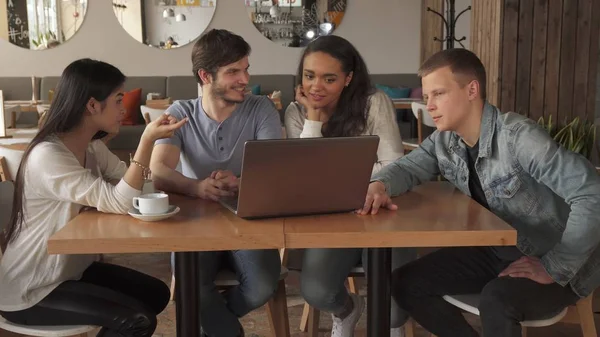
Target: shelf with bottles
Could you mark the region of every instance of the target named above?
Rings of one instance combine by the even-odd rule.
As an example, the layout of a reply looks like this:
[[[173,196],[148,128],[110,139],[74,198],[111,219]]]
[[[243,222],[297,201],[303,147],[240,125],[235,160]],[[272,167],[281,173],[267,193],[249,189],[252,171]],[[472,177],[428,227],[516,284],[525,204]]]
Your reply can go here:
[[[251,19],[254,24],[264,24],[279,25],[302,24],[302,17],[298,16],[294,16],[289,13],[282,13],[277,17],[273,18],[269,13],[264,13],[259,12],[253,13]]]
[[[272,28],[260,27],[259,31],[266,37],[271,40],[278,39],[287,39],[291,40],[294,36],[294,29],[290,27],[284,28],[278,28],[280,29]]]

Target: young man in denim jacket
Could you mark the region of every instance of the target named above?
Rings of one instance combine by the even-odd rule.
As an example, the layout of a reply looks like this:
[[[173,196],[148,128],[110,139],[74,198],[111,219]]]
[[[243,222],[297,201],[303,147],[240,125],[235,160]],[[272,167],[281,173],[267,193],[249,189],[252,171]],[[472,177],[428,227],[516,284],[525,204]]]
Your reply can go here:
[[[389,199],[441,174],[463,192],[507,222],[518,231],[517,247],[461,247],[441,249],[395,271],[392,294],[399,305],[427,330],[440,337],[463,337],[479,335],[462,316],[460,310],[442,299],[442,295],[481,293],[479,308],[485,337],[504,337],[521,336],[520,321],[548,318],[593,292],[600,282],[600,178],[591,163],[582,156],[559,146],[544,129],[526,117],[513,113],[502,114],[497,108],[486,102],[485,90],[486,76],[484,67],[476,55],[466,49],[452,49],[437,53],[424,63],[420,71],[427,108],[438,129],[416,149],[406,156],[389,165],[373,177],[361,214],[376,214],[379,208],[397,209]]]

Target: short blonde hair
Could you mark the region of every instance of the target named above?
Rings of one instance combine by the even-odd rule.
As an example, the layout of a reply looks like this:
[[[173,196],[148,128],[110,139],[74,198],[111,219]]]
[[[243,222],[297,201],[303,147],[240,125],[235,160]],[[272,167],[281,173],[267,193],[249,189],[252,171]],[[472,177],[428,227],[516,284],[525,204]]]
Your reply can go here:
[[[462,86],[473,80],[477,80],[479,84],[481,98],[486,101],[486,73],[485,68],[479,58],[472,52],[466,49],[458,48],[439,51],[426,60],[421,66],[418,72],[419,77],[423,77],[443,67],[450,67],[451,71],[456,77],[456,81]]]

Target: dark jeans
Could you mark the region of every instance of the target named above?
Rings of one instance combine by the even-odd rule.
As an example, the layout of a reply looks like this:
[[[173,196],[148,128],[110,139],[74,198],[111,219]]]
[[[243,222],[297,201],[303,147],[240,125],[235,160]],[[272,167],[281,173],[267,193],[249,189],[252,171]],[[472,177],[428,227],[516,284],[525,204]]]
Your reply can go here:
[[[546,286],[525,278],[497,277],[498,274],[517,258],[518,254],[507,254],[506,250],[500,252],[492,247],[465,247],[463,248],[444,248],[423,257],[394,271],[392,281],[393,286],[392,295],[398,304],[404,309],[423,327],[439,337],[470,337],[479,335],[463,317],[459,309],[443,300],[442,295],[474,294],[481,293],[479,308],[484,337],[513,337],[521,336],[520,321],[549,318],[562,310],[567,306],[574,304],[579,298],[569,286],[563,287],[555,283]]]
[[[103,327],[97,337],[151,337],[156,328],[157,322],[156,316],[163,311],[169,301],[169,289],[164,282],[142,273],[123,267],[115,265],[96,262],[88,267],[79,281],[66,281],[61,284],[40,302],[32,307],[21,311],[11,312],[3,312],[2,316],[12,322],[25,325],[94,325]]]
[[[201,271],[200,280],[201,311],[202,327],[207,336],[238,336],[242,327],[237,319],[266,304],[276,291],[281,270],[281,262],[278,251],[274,249],[266,249],[262,250],[247,250],[200,252],[198,262]],[[225,268],[233,270],[237,276],[240,285],[230,288],[222,294],[217,289],[215,283],[215,276]]]
[[[359,248],[311,248],[304,251],[303,265],[301,275],[301,292],[307,303],[316,308],[336,315],[343,311],[349,295],[344,283],[353,268],[361,263],[367,271],[367,249]],[[417,255],[416,249],[410,248],[392,249],[392,271],[416,259]],[[390,311],[390,327],[395,328],[401,327],[408,320],[408,316],[392,299]]]

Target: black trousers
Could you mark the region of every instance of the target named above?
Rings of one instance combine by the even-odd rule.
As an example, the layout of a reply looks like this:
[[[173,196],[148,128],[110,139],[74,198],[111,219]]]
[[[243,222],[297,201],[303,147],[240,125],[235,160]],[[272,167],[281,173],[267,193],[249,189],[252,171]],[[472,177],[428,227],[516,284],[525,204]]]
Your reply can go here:
[[[155,278],[128,268],[110,264],[96,262],[88,267],[79,281],[67,281],[61,284],[40,302],[33,307],[20,311],[1,313],[4,318],[14,323],[26,325],[91,325],[102,326],[101,330],[97,336],[102,337],[151,337],[156,328],[157,322],[156,316],[163,311],[169,301],[169,289],[165,283]]]
[[[466,247],[462,248],[444,248],[425,256],[394,271],[392,295],[401,308],[405,309],[422,327],[440,337],[474,337],[479,335],[463,317],[460,310],[443,299],[442,295],[481,294],[479,308],[484,337],[521,337],[520,321],[543,319],[551,317],[563,310],[567,306],[575,303],[579,298],[568,285],[563,287],[556,283],[544,285],[526,278],[499,277],[497,275],[521,255],[515,247],[507,249],[488,247]]]

